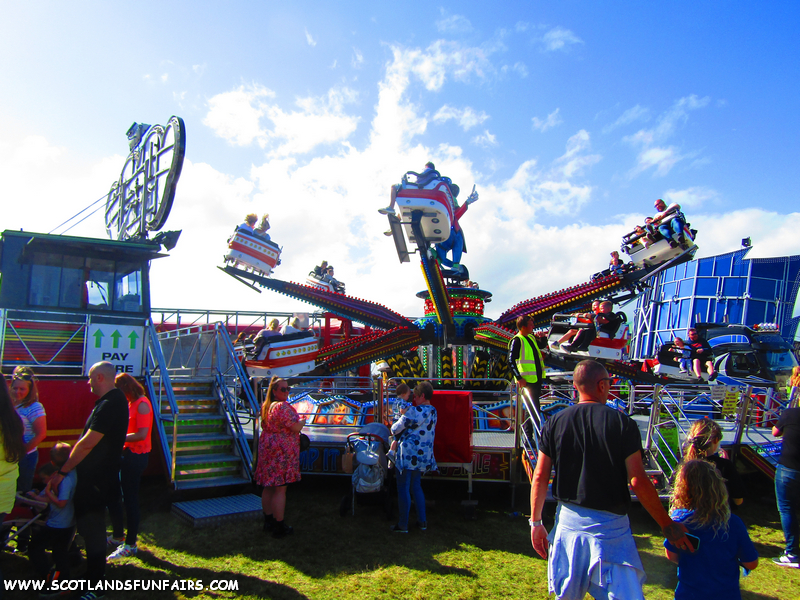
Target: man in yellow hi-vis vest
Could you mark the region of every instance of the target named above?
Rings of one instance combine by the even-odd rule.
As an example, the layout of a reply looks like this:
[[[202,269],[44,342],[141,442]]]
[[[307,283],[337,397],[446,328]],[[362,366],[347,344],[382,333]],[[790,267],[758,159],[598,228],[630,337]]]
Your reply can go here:
[[[542,382],[544,375],[544,366],[541,353],[533,333],[534,328],[532,317],[525,315],[517,318],[516,322],[518,333],[509,343],[508,354],[508,361],[514,377],[520,388],[527,388],[533,401],[538,414],[541,414],[540,401]]]

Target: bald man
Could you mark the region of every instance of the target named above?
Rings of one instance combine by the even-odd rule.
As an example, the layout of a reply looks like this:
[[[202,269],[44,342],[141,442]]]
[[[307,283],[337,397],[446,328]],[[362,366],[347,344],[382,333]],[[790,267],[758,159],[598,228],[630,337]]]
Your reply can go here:
[[[576,366],[573,376],[573,384],[579,395],[578,403],[558,413],[546,422],[543,428],[531,492],[531,540],[535,551],[548,561],[548,589],[561,599],[583,599],[588,591],[594,598],[643,599],[642,586],[645,574],[635,546],[627,514],[631,504],[629,483],[643,506],[660,525],[666,537],[679,549],[692,551],[683,526],[672,521],[661,503],[657,493],[643,466],[641,438],[636,423],[625,414],[606,406],[611,379],[601,363],[587,359]],[[542,523],[542,514],[552,467],[555,471],[551,492],[558,503],[555,527],[549,535]]]
[[[87,569],[86,578],[94,586],[105,578],[106,549],[105,508],[107,504],[118,500],[120,492],[119,475],[121,457],[128,426],[128,404],[125,395],[115,387],[116,369],[110,362],[99,362],[92,366],[88,375],[91,392],[99,397],[87,421],[82,435],[71,451],[70,457],[54,477],[56,486],[67,473],[76,469],[78,478],[74,500],[78,531],[85,540],[87,557]],[[81,595],[82,600],[92,600],[105,595],[101,589]]]

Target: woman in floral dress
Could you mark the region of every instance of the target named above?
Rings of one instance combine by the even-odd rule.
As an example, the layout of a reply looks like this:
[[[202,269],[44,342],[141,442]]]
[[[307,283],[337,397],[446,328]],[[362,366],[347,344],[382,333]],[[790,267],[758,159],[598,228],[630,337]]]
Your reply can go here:
[[[280,538],[293,532],[292,527],[284,523],[284,517],[286,498],[286,485],[300,480],[299,455],[299,434],[306,422],[306,417],[299,417],[295,409],[287,402],[290,388],[285,380],[273,378],[267,393],[267,397],[261,408],[261,422],[262,430],[259,442],[256,480],[257,484],[263,486],[262,499],[262,509],[264,513],[264,531],[272,531],[273,537]]]
[[[407,534],[412,494],[415,502],[418,528],[424,531],[427,527],[425,500],[421,485],[422,473],[438,470],[434,455],[434,444],[437,415],[436,409],[431,405],[433,390],[429,382],[423,381],[414,390],[414,405],[402,411],[402,417],[392,425],[391,430],[399,446],[396,464],[397,473],[396,477],[398,494],[399,522],[391,530],[395,532]]]

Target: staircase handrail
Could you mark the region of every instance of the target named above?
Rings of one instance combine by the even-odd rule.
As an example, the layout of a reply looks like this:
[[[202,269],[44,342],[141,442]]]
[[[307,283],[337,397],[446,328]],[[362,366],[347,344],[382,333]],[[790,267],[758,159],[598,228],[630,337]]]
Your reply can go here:
[[[148,319],[145,326],[148,333],[148,343],[145,362],[145,383],[151,399],[155,417],[154,421],[158,431],[164,455],[167,459],[170,480],[171,484],[175,485],[176,458],[174,450],[176,444],[176,425],[179,412],[178,404],[175,398],[169,374],[160,344],[157,332],[152,319]],[[173,425],[170,443],[167,437],[163,421],[166,417],[162,416],[161,409],[162,394],[165,395],[170,406]],[[156,371],[161,382],[157,392],[153,382],[153,378]]]

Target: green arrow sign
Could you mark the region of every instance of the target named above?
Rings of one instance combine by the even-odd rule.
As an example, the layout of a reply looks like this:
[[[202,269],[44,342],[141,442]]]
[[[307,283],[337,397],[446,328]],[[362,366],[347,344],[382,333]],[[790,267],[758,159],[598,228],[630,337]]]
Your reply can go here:
[[[135,350],[136,346],[136,342],[139,336],[138,335],[135,331],[133,331],[128,335],[130,342],[130,348]]]
[[[109,336],[111,337],[113,342],[112,346],[113,350],[119,348],[119,340],[122,336],[122,334],[117,330],[116,330]]]
[[[95,338],[95,346],[96,348],[100,348],[102,343],[102,339],[104,335],[101,330],[97,330],[93,335]]]

